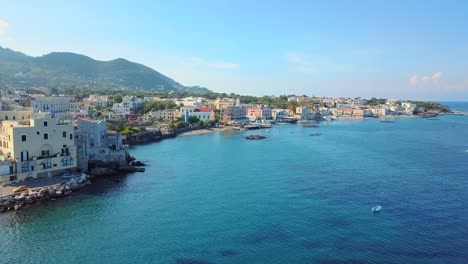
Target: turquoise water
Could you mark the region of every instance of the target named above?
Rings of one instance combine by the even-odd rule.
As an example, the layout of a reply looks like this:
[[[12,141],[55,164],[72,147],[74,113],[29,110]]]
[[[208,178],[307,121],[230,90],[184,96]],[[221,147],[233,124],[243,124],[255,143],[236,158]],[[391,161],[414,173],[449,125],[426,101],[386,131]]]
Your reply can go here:
[[[81,193],[15,214],[0,215],[0,263],[165,263],[188,264],[235,263],[468,263],[468,116],[443,116],[436,120],[414,119],[398,119],[395,124],[381,123],[376,120],[327,122],[320,124],[320,128],[304,128],[299,125],[277,125],[270,131],[214,133],[208,135],[181,137],[132,149],[132,155],[149,164],[145,172],[100,180]],[[268,138],[263,141],[245,141],[242,136],[253,133],[265,134]],[[371,207],[379,204],[384,208],[380,214],[372,214]],[[313,131],[320,131],[323,136],[308,136]],[[457,110],[468,109],[467,104],[460,104]]]

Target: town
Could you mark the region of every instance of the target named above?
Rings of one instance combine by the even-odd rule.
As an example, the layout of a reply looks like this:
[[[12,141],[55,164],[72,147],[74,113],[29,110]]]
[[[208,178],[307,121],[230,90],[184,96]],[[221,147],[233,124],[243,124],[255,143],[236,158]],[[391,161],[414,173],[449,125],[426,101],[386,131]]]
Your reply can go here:
[[[187,131],[203,128],[228,127],[243,128],[253,124],[293,123],[298,122],[349,119],[360,119],[370,117],[431,117],[451,110],[439,104],[433,103],[378,99],[309,97],[305,96],[267,96],[258,98],[223,94],[212,94],[208,96],[171,96],[170,94],[153,96],[149,93],[137,95],[123,92],[108,94],[90,94],[82,97],[70,94],[54,94],[46,87],[31,91],[15,89],[5,89],[1,90],[0,111],[0,184],[15,183],[65,175],[77,172],[96,174],[111,173],[116,170],[125,171],[132,171],[134,161],[129,152],[129,145],[155,141]]]

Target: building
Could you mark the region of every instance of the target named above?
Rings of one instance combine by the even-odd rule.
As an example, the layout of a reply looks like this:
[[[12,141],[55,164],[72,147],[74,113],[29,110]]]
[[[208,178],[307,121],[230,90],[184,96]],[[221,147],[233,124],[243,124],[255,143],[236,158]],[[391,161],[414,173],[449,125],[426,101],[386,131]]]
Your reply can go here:
[[[247,116],[250,120],[265,119],[271,119],[272,117],[272,111],[269,107],[262,105],[257,105],[257,106],[249,108],[247,111]]]
[[[222,110],[226,108],[234,105],[234,100],[232,99],[225,98],[221,100],[219,99],[218,98],[215,102],[215,106],[216,110]]]
[[[370,110],[374,116],[378,116],[378,117],[382,116],[386,116],[388,113],[388,109],[386,108],[374,108],[370,109]]]
[[[364,116],[364,110],[360,109],[353,109],[352,113],[353,117],[359,118],[363,118]]]
[[[187,98],[183,98],[182,103],[185,106],[192,106],[196,108],[201,108],[202,106],[203,101],[202,98],[185,97]]]
[[[173,109],[168,109],[164,110],[152,111],[148,112],[148,116],[153,117],[156,119],[170,120],[174,120],[180,117],[180,113],[179,110]]]
[[[33,100],[29,101],[34,113],[50,112],[52,118],[64,116],[66,114],[70,112],[70,98],[63,96],[54,96],[50,97],[37,97]]]
[[[41,118],[37,119],[32,119],[16,121],[2,121],[0,128],[0,159],[2,162],[2,170],[4,173],[8,164],[8,174],[4,174],[0,175],[0,182],[19,181],[30,177],[34,178],[49,177],[67,171],[72,171],[76,169],[76,162],[77,154],[74,139],[74,132],[73,125],[58,119],[52,118]]]
[[[121,103],[114,103],[112,107],[112,111],[116,114],[131,114],[143,108],[144,103],[142,98],[140,98],[133,96],[124,96]]]
[[[119,139],[115,134],[108,135],[106,121],[98,120],[93,120],[85,118],[78,118],[76,122],[75,131],[75,142],[77,149],[77,168],[85,171],[89,171],[89,165],[90,161],[113,162],[124,162],[127,155],[127,149],[122,146],[122,138]]]
[[[186,123],[188,123],[188,120],[190,116],[194,116],[203,121],[210,120],[214,121],[215,119],[215,114],[213,110],[211,109],[196,108],[192,106],[184,106],[180,108],[180,115],[184,117]]]
[[[96,107],[104,108],[108,106],[109,106],[109,96],[105,95],[91,95],[87,98],[83,99],[83,104],[89,107],[89,106]]]
[[[296,118],[300,119],[301,120],[305,120],[309,119],[310,115],[310,109],[306,107],[296,107]]]
[[[289,116],[290,112],[288,109],[272,109],[271,113],[273,121],[274,120],[283,120],[285,118]]]

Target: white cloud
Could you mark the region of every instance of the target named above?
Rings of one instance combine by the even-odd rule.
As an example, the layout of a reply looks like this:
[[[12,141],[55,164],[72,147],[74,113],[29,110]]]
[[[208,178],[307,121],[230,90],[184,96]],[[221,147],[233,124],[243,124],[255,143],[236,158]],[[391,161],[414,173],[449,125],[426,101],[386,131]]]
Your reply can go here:
[[[409,82],[410,85],[413,86],[425,87],[426,86],[433,86],[439,84],[440,81],[443,75],[443,73],[441,72],[436,72],[432,77],[428,76],[424,76],[420,77],[418,75],[414,75],[410,77]]]
[[[9,25],[7,21],[0,19],[0,34],[4,33],[4,31],[5,33]]]
[[[437,84],[441,78],[442,78],[443,74],[442,72],[439,72],[435,73],[432,77],[432,79],[433,83]]]

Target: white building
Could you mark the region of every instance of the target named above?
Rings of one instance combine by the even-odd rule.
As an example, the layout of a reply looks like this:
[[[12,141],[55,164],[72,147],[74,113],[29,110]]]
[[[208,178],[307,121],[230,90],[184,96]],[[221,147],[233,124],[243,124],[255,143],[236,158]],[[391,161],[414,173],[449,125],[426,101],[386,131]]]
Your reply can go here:
[[[131,114],[138,110],[142,109],[144,104],[143,99],[135,97],[136,96],[124,96],[121,103],[114,103],[112,107],[112,111],[116,114]]]
[[[104,121],[92,120],[85,118],[78,118],[75,130],[75,141],[77,148],[77,165],[78,169],[82,169],[84,171],[89,171],[89,162],[92,161],[115,162],[124,162],[128,151],[122,146],[122,141],[116,141],[111,138],[114,138],[107,135],[107,123]]]
[[[31,101],[30,103],[34,113],[49,112],[51,113],[52,118],[64,116],[66,114],[70,112],[70,98],[65,96],[53,96],[51,97],[38,97]]]
[[[186,122],[188,121],[188,117],[190,116],[194,116],[203,121],[210,120],[214,121],[215,119],[215,114],[213,110],[212,109],[208,109],[196,108],[192,106],[184,106],[180,108],[180,115],[184,117]]]

